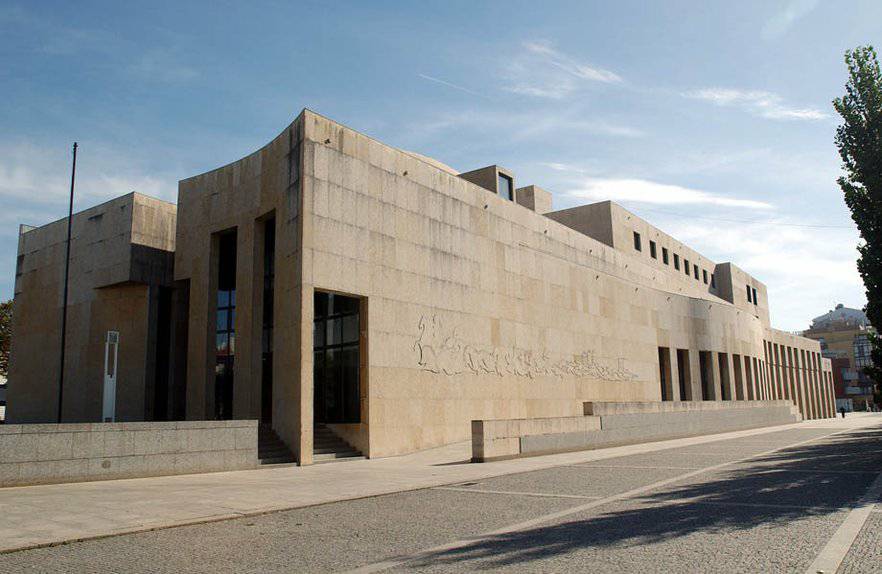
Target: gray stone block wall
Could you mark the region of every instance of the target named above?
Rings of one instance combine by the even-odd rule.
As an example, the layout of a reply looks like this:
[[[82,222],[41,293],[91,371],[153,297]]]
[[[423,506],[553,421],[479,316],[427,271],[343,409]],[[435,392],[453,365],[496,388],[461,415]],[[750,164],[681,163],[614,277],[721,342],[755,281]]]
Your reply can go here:
[[[170,422],[0,425],[0,487],[39,484],[252,469],[257,466],[257,420],[237,420],[233,421],[192,421]]]
[[[579,428],[574,416],[558,419],[542,419],[542,425],[529,425],[524,421],[473,421],[473,460],[477,462],[526,456],[618,446],[794,423],[800,420],[799,412],[787,401],[705,401],[700,402],[640,403],[586,403],[585,413],[594,413],[581,418],[592,425]]]

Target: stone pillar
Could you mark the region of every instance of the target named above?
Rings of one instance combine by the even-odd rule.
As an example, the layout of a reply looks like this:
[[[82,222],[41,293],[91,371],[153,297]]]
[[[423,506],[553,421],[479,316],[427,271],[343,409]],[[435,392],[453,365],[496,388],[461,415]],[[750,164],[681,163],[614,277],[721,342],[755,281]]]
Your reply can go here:
[[[677,349],[673,347],[668,348],[669,366],[669,371],[671,382],[671,397],[673,401],[680,401],[685,400],[680,396],[679,379],[679,368],[677,354]]]
[[[727,399],[732,401],[736,400],[736,390],[734,377],[733,358],[732,353],[723,353],[718,355],[721,367],[721,383],[725,386]]]
[[[689,353],[690,379],[692,398],[693,401],[702,401],[701,377],[702,379],[700,366],[699,351],[691,350],[691,348]]]
[[[743,363],[743,373],[745,384],[747,400],[759,400],[751,367],[751,361],[749,355],[745,355],[742,357]]]
[[[709,400],[719,401],[722,400],[721,391],[721,379],[719,367],[718,354],[713,351],[708,351],[706,355],[706,362],[708,382],[710,393]]]
[[[743,367],[743,362],[740,354],[731,354],[732,369],[733,382],[735,387],[735,394],[734,398],[737,400],[747,400],[747,397]]]

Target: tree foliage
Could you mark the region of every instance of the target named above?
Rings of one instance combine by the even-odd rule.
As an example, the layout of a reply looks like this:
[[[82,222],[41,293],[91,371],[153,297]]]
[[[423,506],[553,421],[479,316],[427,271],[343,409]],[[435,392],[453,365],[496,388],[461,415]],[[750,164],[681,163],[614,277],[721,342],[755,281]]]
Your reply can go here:
[[[8,376],[9,357],[12,331],[12,322],[13,300],[8,300],[0,304],[0,374],[4,377]]]
[[[866,313],[871,324],[882,330],[882,75],[876,53],[872,46],[862,46],[846,52],[845,59],[848,70],[848,80],[845,87],[845,95],[834,100],[833,105],[844,121],[837,129],[835,140],[843,165],[844,175],[837,179],[862,240],[858,246],[859,256],[857,265],[865,286],[867,299]],[[882,336],[871,337],[874,366],[866,370],[878,384],[882,379]]]

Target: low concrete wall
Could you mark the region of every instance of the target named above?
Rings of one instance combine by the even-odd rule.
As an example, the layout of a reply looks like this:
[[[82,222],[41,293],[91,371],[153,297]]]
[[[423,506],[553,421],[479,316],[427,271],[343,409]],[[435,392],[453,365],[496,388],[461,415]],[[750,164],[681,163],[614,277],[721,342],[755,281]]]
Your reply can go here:
[[[554,437],[572,434],[582,434],[601,429],[600,417],[575,417],[490,420],[472,420],[472,442],[473,460],[480,461],[514,457],[520,454],[520,440],[526,436],[543,436]]]
[[[249,469],[257,467],[257,420],[236,420],[232,421],[206,421],[7,425],[0,426],[0,487],[47,483],[71,482]]]
[[[624,445],[794,423],[800,420],[799,413],[789,401],[703,401],[695,402],[612,403],[584,403],[584,417],[479,421],[472,421],[472,460],[476,462]]]

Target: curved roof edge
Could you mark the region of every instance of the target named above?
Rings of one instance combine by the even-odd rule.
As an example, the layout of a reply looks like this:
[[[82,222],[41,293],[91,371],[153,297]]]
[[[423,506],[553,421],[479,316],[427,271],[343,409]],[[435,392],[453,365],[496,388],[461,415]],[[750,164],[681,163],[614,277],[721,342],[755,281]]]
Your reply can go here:
[[[200,173],[195,174],[179,180],[179,184],[183,182],[210,174],[214,172],[222,170],[260,153],[285,133],[301,118],[308,109],[303,107],[296,117],[273,137],[268,141],[257,149],[237,159],[228,162],[216,167]]]

